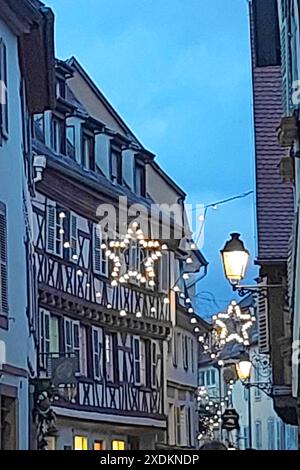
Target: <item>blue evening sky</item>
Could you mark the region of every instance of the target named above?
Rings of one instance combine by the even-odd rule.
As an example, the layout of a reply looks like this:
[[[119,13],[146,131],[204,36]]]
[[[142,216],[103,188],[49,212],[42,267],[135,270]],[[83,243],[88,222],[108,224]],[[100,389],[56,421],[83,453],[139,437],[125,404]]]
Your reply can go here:
[[[75,55],[110,101],[146,147],[157,155],[157,161],[188,194],[188,202],[195,204],[208,204],[253,189],[253,151],[251,71],[249,47],[248,4],[246,0],[46,0],[56,13],[56,54],[62,59]],[[219,251],[231,231],[240,231],[249,250],[255,255],[253,196],[208,211],[205,227],[205,238],[202,250],[210,263],[208,277],[199,283],[200,294],[198,305],[201,315],[209,315],[222,308],[232,299],[233,295],[223,275]],[[252,277],[256,274],[252,268]]]

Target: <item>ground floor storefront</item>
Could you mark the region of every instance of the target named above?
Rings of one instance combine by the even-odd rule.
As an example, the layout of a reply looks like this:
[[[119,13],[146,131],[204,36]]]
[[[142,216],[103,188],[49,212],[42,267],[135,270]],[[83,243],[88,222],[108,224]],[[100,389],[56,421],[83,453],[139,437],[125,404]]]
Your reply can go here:
[[[6,365],[0,372],[0,450],[27,450],[29,445],[29,420],[28,416],[29,402],[29,398],[28,381],[26,372],[12,366]]]
[[[105,450],[152,450],[156,449],[157,443],[164,439],[165,429],[154,425],[136,424],[129,423],[134,419],[115,416],[114,422],[106,421],[107,417],[103,416],[101,421],[82,419],[60,415],[58,410],[56,422],[57,434],[47,437],[48,446],[48,450],[94,450],[98,451]]]

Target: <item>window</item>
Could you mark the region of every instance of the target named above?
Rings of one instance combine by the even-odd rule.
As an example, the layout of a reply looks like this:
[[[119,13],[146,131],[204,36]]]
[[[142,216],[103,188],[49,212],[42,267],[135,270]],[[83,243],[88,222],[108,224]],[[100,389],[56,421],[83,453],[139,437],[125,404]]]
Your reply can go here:
[[[132,338],[133,351],[134,371],[134,379],[136,384],[140,384],[141,382],[141,347],[140,340],[137,336]]]
[[[102,249],[101,246],[104,240],[102,233],[100,224],[93,226],[93,265],[94,273],[102,275],[107,277],[108,273],[108,261],[105,255],[105,249]]]
[[[189,447],[193,445],[192,438],[193,425],[192,420],[192,411],[190,407],[186,407],[186,430],[187,446],[189,446]]]
[[[47,436],[49,437],[45,437],[45,439],[47,443],[46,450],[51,451],[55,451],[56,449],[56,439],[55,437]]]
[[[277,450],[284,450],[285,446],[285,429],[284,424],[281,420],[277,420],[277,426],[276,424],[277,430]]]
[[[131,271],[135,272],[135,271],[139,273],[141,270],[141,261],[142,251],[140,247],[137,242],[133,240],[130,247],[129,251],[128,260],[128,270],[126,271]],[[131,277],[129,282],[133,283],[138,284],[139,282],[136,277]]]
[[[269,417],[267,427],[268,425],[268,450],[275,450],[275,428],[274,419]]]
[[[47,211],[46,241],[47,251],[57,256],[62,257],[63,253],[64,219],[61,215],[61,211],[57,208],[55,203],[47,199]]]
[[[87,375],[87,335],[86,328],[84,325],[80,325],[79,338],[79,352],[80,350],[79,359],[79,368],[80,374],[86,377]]]
[[[141,164],[137,163],[136,162],[135,169],[135,191],[138,196],[146,197],[146,183],[145,166]]]
[[[23,147],[23,151],[25,156],[27,156],[30,150],[31,136],[31,128],[30,124],[31,122],[28,111],[27,107],[26,90],[25,81],[21,79],[20,90],[21,107],[22,115],[22,127]]]
[[[113,440],[112,443],[112,450],[116,450],[120,451],[125,450],[125,441],[123,440]]]
[[[66,134],[65,124],[64,120],[54,116],[52,117],[51,126],[51,144],[52,148],[56,153],[61,154],[65,154],[65,146],[66,148],[65,142],[66,138],[65,134]]]
[[[170,275],[169,262],[169,254],[162,251],[162,255],[160,259],[160,274],[159,278],[160,284],[160,291],[166,293],[168,293],[170,288],[169,273]]]
[[[102,441],[94,441],[94,451],[98,451],[105,450],[104,442]]]
[[[184,335],[182,337],[182,341],[183,359],[183,366],[186,371],[188,368],[188,337]]]
[[[57,78],[56,87],[56,97],[58,98],[60,97],[64,99],[66,98],[66,84],[65,80],[61,78]]]
[[[75,138],[75,127],[72,125],[66,127],[66,154],[73,159],[75,159],[75,147],[76,143]]]
[[[0,395],[0,450],[17,450],[17,404],[15,397],[8,396],[4,395]]]
[[[81,356],[86,354],[86,352],[80,350],[82,343],[80,339],[80,322],[72,320],[68,318],[64,318],[64,337],[65,353],[70,355],[75,354],[78,359],[78,370],[80,370]]]
[[[41,308],[39,316],[39,354],[40,352],[39,361],[40,367],[46,369],[48,365],[49,354],[53,353],[59,353],[59,337],[58,318],[49,314],[51,313]]]
[[[8,272],[7,249],[7,227],[6,206],[0,202],[0,315],[4,315],[7,316],[9,308],[8,307]]]
[[[119,380],[119,370],[118,357],[117,334],[115,333],[107,333],[105,336],[105,354],[106,376],[106,381],[111,382],[117,383]]]
[[[100,328],[96,327],[92,327],[93,343],[93,364],[94,378],[100,380],[104,379],[103,378],[103,361],[102,357],[103,345],[103,330]]]
[[[182,443],[182,438],[181,419],[181,409],[185,407],[178,407],[178,405],[175,409],[175,425],[176,439],[176,443],[177,445],[181,445]]]
[[[243,428],[244,444],[244,449],[248,449],[249,447],[249,430],[247,426],[244,426]]]
[[[45,123],[44,114],[36,114],[34,117],[34,132],[36,139],[41,140],[39,141],[45,142]]]
[[[6,47],[2,39],[0,37],[0,144],[2,138],[7,139],[8,137],[8,93],[7,88],[8,84],[7,75],[7,54]]]
[[[195,361],[194,352],[194,343],[193,338],[190,338],[191,350],[191,361],[192,371],[194,374],[195,370],[195,366],[194,359]]]
[[[82,165],[87,169],[94,171],[95,169],[95,144],[94,137],[84,131],[83,133],[82,142]]]
[[[72,260],[76,260],[77,258],[77,253],[78,233],[78,227],[77,229],[78,222],[77,217],[74,213],[70,213],[70,226],[69,230],[70,234],[70,256]]]
[[[262,426],[261,421],[257,420],[255,423],[255,430],[256,444],[256,448],[257,450],[261,450],[262,448]]]
[[[180,353],[178,352],[181,350],[179,350],[181,342],[181,333],[179,332],[174,332],[173,337],[173,363],[175,367],[177,367],[179,362]]]
[[[156,388],[157,386],[157,346],[155,342],[152,342],[151,361],[151,384],[153,388]]]
[[[87,437],[83,436],[75,435],[74,438],[74,450],[88,450],[88,441]]]
[[[254,368],[254,379],[255,383],[259,383],[260,381],[260,374],[259,365]],[[256,401],[260,401],[261,399],[261,393],[262,393],[260,389],[256,387],[254,387],[255,389],[254,396],[255,394],[255,399]]]
[[[122,184],[122,156],[121,151],[118,150],[112,147],[111,151],[110,172],[111,180],[113,183]]]
[[[199,384],[202,386],[211,387],[215,387],[216,385],[216,373],[215,369],[209,369],[205,371],[201,371],[199,375]]]

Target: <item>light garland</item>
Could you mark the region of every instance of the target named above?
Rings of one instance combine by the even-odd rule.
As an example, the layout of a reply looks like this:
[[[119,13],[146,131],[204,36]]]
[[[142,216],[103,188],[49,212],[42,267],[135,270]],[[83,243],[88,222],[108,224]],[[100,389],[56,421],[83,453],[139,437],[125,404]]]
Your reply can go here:
[[[123,239],[110,240],[108,243],[101,243],[101,249],[105,251],[105,256],[112,262],[111,283],[112,287],[116,287],[120,284],[124,284],[133,280],[139,281],[140,284],[151,287],[155,287],[155,263],[161,258],[163,250],[168,250],[168,245],[157,240],[146,240],[142,231],[137,222],[133,222],[129,227],[125,236]],[[146,255],[142,262],[143,272],[138,272],[136,268],[130,267],[124,271],[122,262],[124,254],[129,250],[132,242],[136,242],[136,248],[145,251]],[[201,331],[198,325],[198,318],[194,316],[194,310],[191,304],[191,299],[184,294],[176,282],[175,286],[170,290],[179,295],[184,302],[187,312],[192,315],[189,322],[195,327],[193,331],[195,334]],[[72,240],[62,240],[64,249],[72,249]],[[76,274],[78,278],[83,278],[84,274],[83,270],[77,265]],[[170,293],[163,298],[163,303],[166,305],[170,304]],[[62,222],[67,216],[65,212],[61,211],[58,216]],[[72,253],[72,260],[77,263],[79,259],[78,253]],[[119,311],[120,317],[126,317],[128,313],[125,309]],[[191,276],[185,272],[181,275],[184,280],[188,280]],[[135,314],[136,318],[142,318],[142,312],[138,310]],[[193,261],[190,255],[186,260],[186,264],[191,264]],[[95,292],[96,299],[101,299],[101,292]],[[61,227],[58,232],[63,235],[67,232]],[[111,311],[112,305],[107,303],[106,308]],[[151,313],[156,313],[156,309],[152,306]],[[87,282],[85,287],[90,288],[91,284]],[[197,248],[194,243],[192,249]]]

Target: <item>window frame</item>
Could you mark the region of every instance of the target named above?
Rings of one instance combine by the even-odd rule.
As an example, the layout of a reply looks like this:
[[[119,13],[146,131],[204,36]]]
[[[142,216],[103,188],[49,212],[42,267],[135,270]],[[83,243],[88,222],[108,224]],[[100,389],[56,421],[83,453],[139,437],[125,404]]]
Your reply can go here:
[[[101,244],[105,242],[105,238],[103,237],[102,228],[100,224],[93,224],[92,231],[93,229],[93,234],[92,238],[93,244],[93,273],[103,276],[107,278],[108,276],[108,259],[105,254],[105,249],[101,249]],[[96,268],[98,263],[99,268],[100,269]],[[97,255],[99,258],[98,260],[96,259]],[[100,230],[100,236],[98,235]]]
[[[141,385],[142,381],[142,365],[141,367],[142,359],[142,349],[141,340],[139,336],[132,336],[132,347],[133,361],[134,381],[136,385]],[[138,345],[138,347],[136,350],[136,345]]]
[[[55,202],[48,199],[46,201],[46,225],[45,229],[46,233],[46,251],[49,253],[59,257],[59,258],[63,258],[64,246],[64,233],[60,233],[60,229],[64,230],[64,219],[59,217],[60,210]],[[53,250],[49,245],[49,230],[52,230],[53,234]],[[50,227],[49,225],[50,211],[53,211],[53,223]]]
[[[136,158],[135,163],[134,186],[135,193],[139,196],[142,197],[146,197],[146,166],[138,160]]]
[[[123,161],[122,150],[113,145],[111,145],[110,152],[110,179],[114,185],[115,184],[122,185],[123,183]],[[116,157],[116,161],[115,159],[116,164],[114,166],[113,158]],[[116,166],[116,168],[113,167]]]
[[[104,376],[103,363],[103,340],[104,336],[103,329],[99,327],[93,326],[92,327],[92,342],[93,364],[93,375],[94,379],[101,381],[102,381]],[[97,337],[97,342],[98,350],[96,350],[95,345],[95,334]],[[98,356],[98,372],[96,369],[96,356]]]
[[[59,155],[66,155],[66,122],[64,118],[65,117],[61,117],[56,114],[52,113],[51,118],[51,147],[54,152]],[[55,125],[57,125],[57,128],[55,128]]]
[[[88,170],[95,171],[95,138],[94,134],[85,127],[82,127],[81,137],[82,141],[81,158],[81,164],[84,168]],[[87,143],[88,147],[85,147]]]
[[[8,318],[9,310],[9,302],[8,269],[8,232],[7,209],[5,204],[0,201],[0,316]]]
[[[3,38],[0,38],[0,144],[1,144],[2,139],[7,140],[9,136],[9,127],[8,104],[8,59],[7,48]],[[4,88],[2,90],[2,84],[4,84]]]

